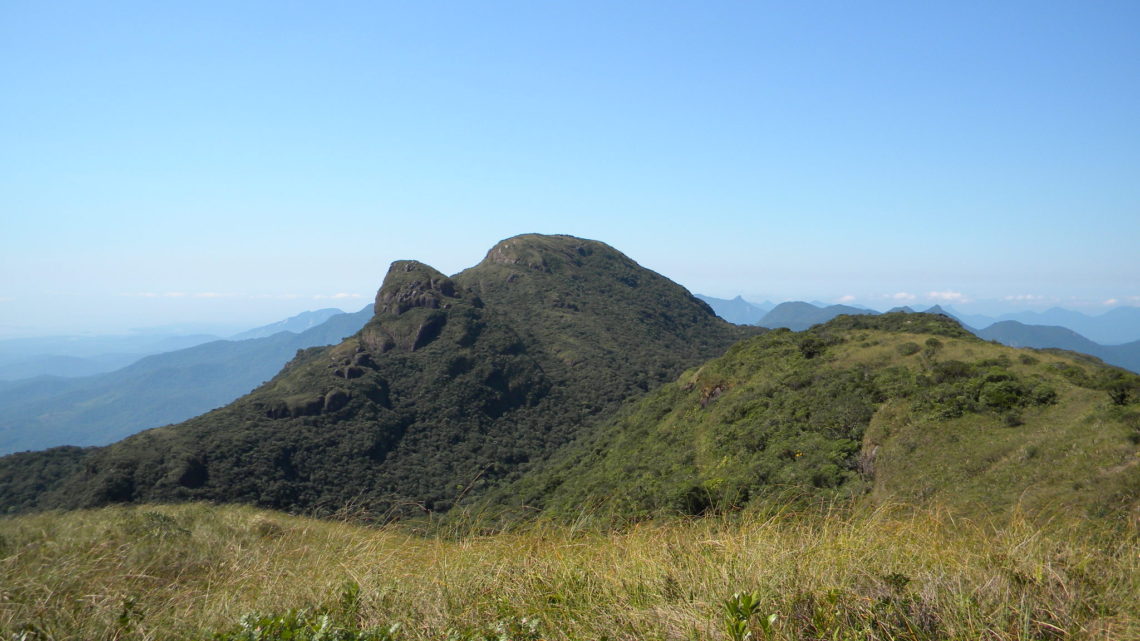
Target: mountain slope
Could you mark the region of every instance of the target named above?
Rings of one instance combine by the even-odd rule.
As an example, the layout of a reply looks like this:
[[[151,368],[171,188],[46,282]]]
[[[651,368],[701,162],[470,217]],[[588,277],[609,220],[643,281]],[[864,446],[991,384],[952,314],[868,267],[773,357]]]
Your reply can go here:
[[[236,341],[215,341],[180,350],[149,356],[118,371],[84,378],[64,379],[46,377],[0,385],[0,453],[67,445],[103,445],[145,429],[181,421],[226,404],[274,376],[299,349],[335,343],[359,330],[371,315],[370,307],[353,314],[340,314],[301,334],[285,332],[265,338]]]
[[[663,512],[701,513],[786,496],[870,496],[873,500],[919,502],[934,501],[968,511],[1006,511],[1017,503],[1031,510],[1080,509],[1097,514],[1136,508],[1140,492],[1140,378],[1075,354],[1027,352],[980,341],[945,316],[900,313],[877,316],[844,316],[800,334],[778,330],[743,342],[626,408],[619,417],[590,431],[543,467],[498,494],[498,501],[575,517],[586,505],[632,518]],[[1109,390],[1128,390],[1132,404],[1116,404]]]
[[[25,454],[0,459],[0,497],[9,508],[86,506],[122,501],[212,500],[248,502],[270,507],[323,512],[352,508],[379,515],[442,509],[544,457],[626,400],[717,354],[753,330],[730,326],[684,289],[603,244],[565,236],[526,235],[500,242],[480,264],[450,278],[417,261],[394,262],[376,297],[375,315],[357,335],[336,346],[303,351],[273,380],[230,405],[177,426],[147,431],[108,447],[76,455],[72,451]],[[48,456],[54,456],[53,480],[30,492],[24,491]]]

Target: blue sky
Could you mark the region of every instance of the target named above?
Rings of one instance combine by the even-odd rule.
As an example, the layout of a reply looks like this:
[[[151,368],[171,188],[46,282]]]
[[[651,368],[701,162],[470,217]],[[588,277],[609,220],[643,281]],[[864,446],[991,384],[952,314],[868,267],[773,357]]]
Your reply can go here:
[[[1093,312],[1140,298],[1140,3],[565,2],[297,2],[93,3],[9,0],[0,11],[0,336],[129,328],[192,322],[254,325],[325,305],[356,310],[371,300],[391,260],[416,257],[450,274],[476,263],[495,241],[524,232],[567,233],[602,240],[696,292],[754,299],[848,301],[879,308],[940,302],[979,309],[1060,304]]]

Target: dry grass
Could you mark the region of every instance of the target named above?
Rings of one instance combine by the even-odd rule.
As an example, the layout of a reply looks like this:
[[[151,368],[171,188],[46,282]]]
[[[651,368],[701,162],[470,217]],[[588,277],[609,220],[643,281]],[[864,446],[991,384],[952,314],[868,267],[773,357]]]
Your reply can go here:
[[[519,531],[489,535],[455,531],[424,537],[398,525],[376,529],[236,507],[146,506],[24,516],[0,520],[0,627],[7,638],[86,639],[204,638],[233,629],[243,614],[323,607],[362,628],[400,622],[405,639],[495,639],[495,625],[538,618],[543,639],[726,639],[723,602],[737,591],[759,591],[762,615],[777,614],[773,639],[1140,639],[1140,549],[1136,524],[1111,532],[1078,525],[1035,525],[1018,517],[995,525],[956,520],[938,511],[913,512],[897,508],[823,514],[736,515],[732,518],[650,522],[611,532],[538,522]],[[359,600],[344,603],[357,585]]]

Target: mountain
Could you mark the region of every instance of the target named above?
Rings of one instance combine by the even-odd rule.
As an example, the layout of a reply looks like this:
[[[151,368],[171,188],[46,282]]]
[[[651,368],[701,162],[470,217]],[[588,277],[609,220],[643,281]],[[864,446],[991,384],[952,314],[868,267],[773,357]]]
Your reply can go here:
[[[1015,347],[1052,348],[1068,350],[1096,356],[1107,363],[1128,369],[1134,372],[1140,372],[1140,341],[1119,345],[1101,345],[1067,328],[1054,326],[1040,326],[1028,325],[1015,321],[1001,321],[981,330],[975,330],[975,334],[982,338]]]
[[[82,378],[42,378],[0,384],[0,453],[65,445],[104,445],[144,429],[181,421],[228,403],[274,376],[301,349],[335,343],[359,330],[371,316],[371,305],[354,314],[340,314],[328,318],[324,323],[300,334],[284,332],[264,338],[237,341],[219,340],[180,350],[148,356],[118,371]]]
[[[219,337],[207,334],[189,334],[142,333],[138,334],[101,336],[54,336],[0,340],[0,381],[24,379],[39,376],[57,376],[72,377],[87,376],[115,370],[148,355],[188,348],[218,339]]]
[[[309,329],[319,326],[333,316],[345,313],[341,310],[334,308],[327,308],[304,312],[290,318],[267,325],[248,330],[229,337],[229,340],[234,341],[267,337],[283,331],[294,333],[301,333]]]
[[[844,305],[834,305],[823,307],[800,301],[781,303],[766,314],[757,324],[767,328],[786,328],[795,331],[805,330],[814,325],[826,322],[840,315],[877,314],[873,311]]]
[[[721,299],[697,294],[696,297],[708,304],[718,316],[732,323],[742,325],[754,325],[774,306],[769,301],[759,304],[746,301],[739,295],[732,299]]]
[[[934,305],[927,309],[922,313],[931,314],[935,314],[944,316],[958,320],[956,316],[949,311],[945,309],[939,305]]]
[[[1027,325],[1046,326],[1059,326],[1073,331],[1101,345],[1116,345],[1133,342],[1140,340],[1140,308],[1123,306],[1114,308],[1100,315],[1092,316],[1071,310],[1055,307],[1042,312],[1029,311],[1007,314],[996,317],[980,315],[956,315],[964,322],[973,327],[985,328],[997,322],[1014,321]]]
[[[1140,391],[1140,379],[1075,353],[1031,352],[983,342],[945,316],[896,313],[877,316],[843,316],[802,333],[775,331],[740,342],[722,356],[693,369],[627,407],[615,418],[597,425],[545,464],[492,497],[495,502],[573,519],[587,513],[637,519],[662,513],[700,514],[768,502],[784,506],[789,500],[850,498],[949,506],[969,514],[1008,513],[1015,505],[1031,511],[1078,511],[1083,515],[1116,514],[1140,508],[1140,414],[1135,400]]]
[[[268,507],[323,512],[350,509],[387,516],[442,509],[513,477],[556,450],[590,425],[611,415],[623,402],[676,377],[681,371],[719,354],[736,341],[761,330],[732,326],[684,289],[602,243],[565,236],[524,235],[499,242],[477,266],[450,277],[414,260],[393,263],[375,299],[375,314],[357,334],[335,346],[303,350],[275,378],[230,405],[174,426],[149,430],[100,449],[61,448],[0,458],[0,506],[11,511],[36,507],[80,507],[127,501],[203,500],[245,502]]]

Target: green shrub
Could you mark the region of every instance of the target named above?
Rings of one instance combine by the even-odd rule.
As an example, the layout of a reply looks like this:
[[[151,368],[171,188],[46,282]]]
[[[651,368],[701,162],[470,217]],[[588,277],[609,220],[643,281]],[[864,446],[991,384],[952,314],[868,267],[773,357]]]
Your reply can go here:
[[[921,347],[917,343],[911,342],[906,342],[897,346],[898,353],[904,356],[912,355],[920,351]]]

